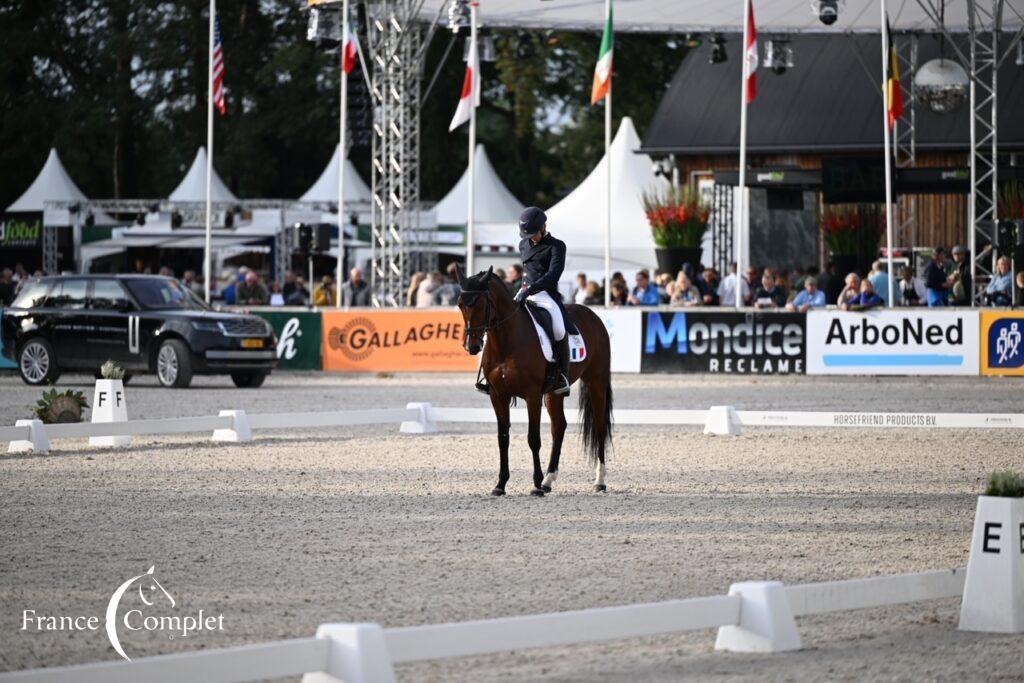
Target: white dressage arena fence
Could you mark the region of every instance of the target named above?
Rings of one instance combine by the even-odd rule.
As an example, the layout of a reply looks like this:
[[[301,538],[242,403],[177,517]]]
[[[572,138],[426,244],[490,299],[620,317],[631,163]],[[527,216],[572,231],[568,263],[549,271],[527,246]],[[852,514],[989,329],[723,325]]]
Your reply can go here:
[[[494,423],[495,417],[491,408],[434,407],[429,403],[409,403],[406,408],[255,414],[248,414],[243,410],[221,410],[219,415],[194,417],[44,425],[40,420],[18,420],[15,427],[0,427],[0,442],[9,441],[9,452],[49,452],[51,439],[89,438],[119,436],[164,435],[212,431],[214,441],[251,441],[253,431],[319,428],[382,424],[400,424],[401,433],[420,434],[438,432],[442,423]],[[789,411],[746,411],[727,406],[716,406],[707,410],[637,409],[617,409],[612,418],[617,425],[660,425],[703,426],[706,434],[740,436],[744,427],[927,428],[1024,429],[1024,414],[811,412]],[[527,423],[528,417],[526,409],[512,409],[510,415],[512,423]],[[568,424],[577,424],[576,414],[566,414]],[[546,423],[548,418],[545,412],[540,419]]]
[[[562,646],[718,628],[716,649],[737,652],[785,652],[802,648],[794,617],[957,597],[964,593],[964,569],[953,569],[919,573],[787,586],[777,582],[750,582],[734,584],[727,595],[474,621],[382,629],[378,624],[323,624],[315,637],[152,657],[0,674],[0,681],[28,683],[172,683],[189,680],[211,683],[230,683],[304,674],[304,683],[393,683],[395,664],[462,657],[533,648]]]

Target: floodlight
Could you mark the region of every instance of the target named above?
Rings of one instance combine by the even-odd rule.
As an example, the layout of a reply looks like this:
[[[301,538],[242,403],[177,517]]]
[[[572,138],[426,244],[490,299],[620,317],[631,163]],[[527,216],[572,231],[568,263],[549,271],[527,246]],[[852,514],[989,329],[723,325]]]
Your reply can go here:
[[[86,214],[85,221],[85,226],[92,228],[95,224],[95,216],[91,210]]]
[[[494,38],[489,29],[485,28],[478,29],[478,41],[479,59],[483,62],[496,62],[496,51]],[[467,39],[464,44],[463,57],[464,62],[468,62],[470,41]]]
[[[812,10],[817,16],[821,23],[827,26],[833,25],[838,19],[840,5],[845,4],[845,0],[812,0],[811,5]]]
[[[517,42],[515,50],[517,59],[529,59],[536,56],[536,49],[533,38],[530,33],[524,30],[520,30],[517,34]]]
[[[176,210],[171,213],[171,228],[176,229],[181,227],[183,223],[183,215],[178,211]]]
[[[145,213],[139,212],[136,217],[136,224],[139,226],[144,226],[146,222],[146,218]]]
[[[448,22],[449,28],[452,32],[457,34],[462,26],[468,26],[470,22],[470,13],[468,0],[451,0],[448,9]]]
[[[931,111],[938,113],[949,113],[960,107],[967,98],[969,89],[969,78],[963,67],[954,60],[939,58],[930,61],[921,66],[916,73],[914,79],[915,96],[927,104]]]
[[[1019,67],[1024,67],[1024,39],[1019,39],[1017,45],[1015,64]]]
[[[726,62],[728,57],[725,49],[726,39],[720,34],[714,34],[710,41],[712,48],[709,60],[709,64],[717,64]]]
[[[794,67],[793,51],[789,44],[789,40],[783,39],[766,40],[765,50],[764,67],[772,70],[775,74],[780,75],[784,73],[789,68]]]

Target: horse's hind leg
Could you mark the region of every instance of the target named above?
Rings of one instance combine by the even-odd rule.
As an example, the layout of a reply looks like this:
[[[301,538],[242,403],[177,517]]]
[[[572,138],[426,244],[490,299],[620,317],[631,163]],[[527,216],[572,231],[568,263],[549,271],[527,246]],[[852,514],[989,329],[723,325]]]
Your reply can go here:
[[[540,449],[541,445],[540,428],[540,422],[542,398],[539,394],[526,398],[529,422],[528,433],[528,444],[532,454],[534,487],[530,494],[543,497],[544,493],[542,488],[543,476],[540,461]]]
[[[564,395],[558,395],[551,393],[546,395],[546,406],[551,422],[552,448],[546,475],[543,480],[541,488],[546,492],[550,492],[558,474],[560,455],[566,429],[566,422],[564,412]]]

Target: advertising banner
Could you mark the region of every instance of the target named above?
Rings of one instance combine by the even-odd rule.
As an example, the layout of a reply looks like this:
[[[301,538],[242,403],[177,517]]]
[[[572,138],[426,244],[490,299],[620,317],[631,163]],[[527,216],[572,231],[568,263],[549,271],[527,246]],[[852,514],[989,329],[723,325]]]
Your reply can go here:
[[[949,309],[905,309],[862,312],[812,311],[807,315],[807,373],[812,374],[887,375],[977,375],[979,371],[979,319],[977,311]]]
[[[1024,312],[1010,311],[985,311],[980,313],[981,326],[980,331],[981,350],[980,357],[980,369],[982,375],[1007,375],[1024,376],[1024,345],[1021,340],[1024,333]]]
[[[476,372],[480,356],[470,356],[463,348],[464,325],[462,314],[456,309],[404,310],[385,311],[368,309],[346,311],[334,310],[324,311],[322,315],[323,370],[372,372],[377,371],[457,371]]]
[[[42,223],[40,214],[30,214],[22,216],[8,216],[0,222],[0,249],[36,249],[41,247]],[[12,268],[14,264],[9,264]]]
[[[279,310],[253,310],[252,312],[268,321],[273,328],[278,340],[277,353],[280,368],[304,370],[321,369],[321,313],[317,311],[300,310],[289,311]]]
[[[692,312],[667,312],[651,311],[644,313],[641,367],[643,373],[663,372],[668,373],[701,372],[736,374],[802,374],[805,370],[805,315],[794,313],[725,312],[704,311]]]
[[[594,308],[593,310],[602,320],[609,334],[611,349],[611,371],[618,373],[639,373],[641,369],[642,311],[635,309],[612,309]]]

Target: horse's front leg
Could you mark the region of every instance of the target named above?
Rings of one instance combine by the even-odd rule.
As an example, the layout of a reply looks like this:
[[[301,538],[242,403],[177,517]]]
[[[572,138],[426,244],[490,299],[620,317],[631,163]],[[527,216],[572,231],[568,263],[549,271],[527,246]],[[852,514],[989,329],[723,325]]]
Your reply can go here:
[[[508,456],[510,437],[510,401],[492,386],[490,396],[497,420],[497,427],[500,463],[499,468],[498,482],[491,493],[492,497],[505,495],[505,487],[510,475],[509,473]]]
[[[541,488],[546,492],[550,492],[558,474],[560,455],[567,424],[564,413],[564,396],[551,393],[545,396],[547,410],[551,421],[552,448],[546,475],[543,480]]]
[[[526,399],[529,423],[528,436],[528,444],[532,454],[534,487],[530,494],[537,496],[543,496],[544,492],[542,488],[543,482],[543,473],[540,461],[541,438],[540,433],[540,422],[542,403],[542,396],[538,394],[530,396]]]

